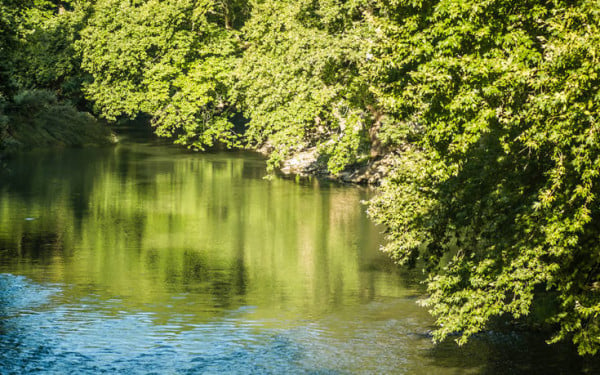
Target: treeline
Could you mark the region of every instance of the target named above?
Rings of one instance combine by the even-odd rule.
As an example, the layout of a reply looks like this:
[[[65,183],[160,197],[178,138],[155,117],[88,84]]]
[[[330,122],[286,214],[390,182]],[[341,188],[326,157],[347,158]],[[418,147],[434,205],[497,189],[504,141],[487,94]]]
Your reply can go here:
[[[2,0],[0,52],[13,63],[1,67],[19,88],[46,88],[108,120],[147,115],[158,133],[199,151],[217,145],[269,148],[271,168],[298,151],[314,148],[332,173],[368,163],[385,155],[394,155],[394,165],[368,210],[373,218],[387,228],[389,242],[385,249],[400,263],[422,267],[428,272],[429,297],[423,302],[437,319],[436,341],[459,332],[459,344],[499,319],[545,325],[553,330],[552,342],[571,338],[582,354],[595,354],[600,346],[600,213],[597,194],[600,181],[600,88],[600,5],[599,1],[417,0],[163,0],[42,1],[30,8],[23,27],[16,1]],[[11,85],[3,81],[4,98],[10,98]]]

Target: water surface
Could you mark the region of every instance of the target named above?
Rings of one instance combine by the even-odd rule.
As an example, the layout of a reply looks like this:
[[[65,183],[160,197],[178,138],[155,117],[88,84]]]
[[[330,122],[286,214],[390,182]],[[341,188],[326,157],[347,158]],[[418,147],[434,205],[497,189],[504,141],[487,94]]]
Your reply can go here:
[[[573,373],[594,371],[594,363],[580,359],[563,347],[547,347],[539,336],[487,332],[459,350],[452,342],[434,347],[428,334],[434,322],[415,302],[423,294],[417,275],[398,270],[378,249],[382,240],[380,230],[370,223],[360,202],[370,195],[366,189],[310,181],[296,182],[279,178],[266,180],[264,159],[252,153],[196,154],[151,142],[125,142],[112,148],[38,151],[18,156],[0,178],[0,373],[181,373],[438,374]]]

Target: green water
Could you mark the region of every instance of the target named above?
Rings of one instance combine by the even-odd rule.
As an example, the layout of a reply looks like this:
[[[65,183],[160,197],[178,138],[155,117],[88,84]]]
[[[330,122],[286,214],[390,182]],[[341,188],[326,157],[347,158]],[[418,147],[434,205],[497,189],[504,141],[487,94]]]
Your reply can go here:
[[[126,141],[112,148],[41,151],[24,154],[9,163],[9,170],[1,175],[0,188],[0,373],[317,373],[403,373],[407,374],[518,373],[578,373],[594,366],[560,347],[547,348],[541,337],[507,333],[484,333],[461,350],[451,343],[433,347],[428,336],[433,320],[416,302],[423,292],[416,275],[398,270],[378,249],[382,241],[380,230],[370,223],[360,202],[371,194],[365,189],[310,181],[298,182],[277,178],[266,180],[263,157],[250,153],[197,154],[151,142]]]

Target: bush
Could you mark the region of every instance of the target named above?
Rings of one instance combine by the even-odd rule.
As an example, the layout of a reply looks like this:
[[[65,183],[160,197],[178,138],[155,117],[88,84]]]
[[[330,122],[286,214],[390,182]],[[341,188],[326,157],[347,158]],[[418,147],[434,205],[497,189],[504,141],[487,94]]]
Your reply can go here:
[[[55,93],[48,90],[34,89],[32,90],[24,90],[17,93],[13,99],[13,111],[16,113],[29,116],[30,115],[41,111],[57,104],[58,101]]]

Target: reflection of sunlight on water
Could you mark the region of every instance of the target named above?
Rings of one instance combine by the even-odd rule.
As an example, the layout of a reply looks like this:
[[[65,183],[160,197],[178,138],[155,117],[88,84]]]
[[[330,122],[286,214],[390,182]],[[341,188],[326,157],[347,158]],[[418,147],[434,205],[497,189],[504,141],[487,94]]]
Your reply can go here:
[[[399,333],[412,331],[415,327],[402,325],[399,321],[382,320],[378,325],[364,325],[367,316],[357,316],[354,322],[345,321],[342,328],[335,314],[324,319],[291,323],[252,320],[256,307],[244,307],[228,312],[224,317],[197,324],[187,315],[173,315],[168,322],[158,323],[154,312],[119,312],[119,299],[104,301],[89,295],[76,303],[48,305],[49,299],[60,292],[60,288],[53,286],[41,286],[30,282],[23,277],[1,275],[0,284],[3,306],[2,335],[0,339],[0,370],[17,373],[38,371],[79,373],[110,372],[143,373],[150,371],[158,372],[259,373],[331,373],[382,371],[392,374],[397,361],[387,357],[384,348],[395,347],[393,355],[397,356],[407,344],[405,335]],[[374,360],[376,355],[390,364],[386,367]],[[377,345],[377,339],[386,341],[383,347]]]
[[[51,286],[42,287],[32,283],[24,277],[20,276],[14,276],[10,274],[0,274],[0,318],[5,318],[28,312],[31,309],[40,307],[50,302],[50,298],[60,292],[60,288]]]
[[[155,324],[153,312],[122,312],[115,315],[104,315],[105,310],[93,303],[101,303],[89,297],[80,304],[62,305],[47,309],[40,308],[48,298],[59,291],[56,287],[44,287],[28,282],[25,278],[2,274],[0,287],[3,305],[2,334],[0,341],[0,372],[47,372],[90,373],[102,371],[111,372],[144,373],[149,371],[164,372],[256,373],[305,372],[306,368],[300,362],[303,350],[289,338],[285,331],[264,328],[260,322],[244,319],[237,319],[236,316],[252,314],[253,308],[248,307],[231,312],[230,317],[218,319],[202,324],[189,324],[184,317],[176,316],[167,324]]]

